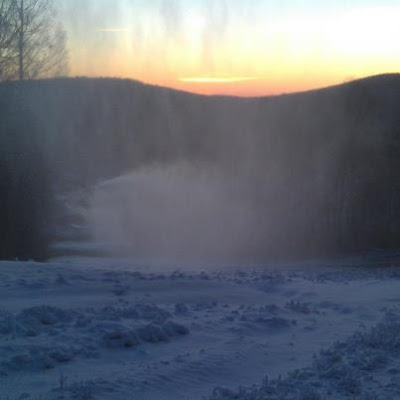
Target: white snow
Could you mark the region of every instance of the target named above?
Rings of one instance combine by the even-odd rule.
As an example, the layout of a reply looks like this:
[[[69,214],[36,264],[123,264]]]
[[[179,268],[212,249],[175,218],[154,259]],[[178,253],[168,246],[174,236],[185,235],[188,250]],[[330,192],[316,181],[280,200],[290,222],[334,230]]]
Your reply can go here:
[[[400,274],[395,259],[383,264],[356,260],[322,265],[318,261],[288,266],[215,269],[201,272],[136,268],[121,261],[110,260],[88,266],[89,261],[57,260],[46,263],[22,262],[0,262],[0,400],[76,399],[133,400],[258,399],[394,399],[400,396]]]

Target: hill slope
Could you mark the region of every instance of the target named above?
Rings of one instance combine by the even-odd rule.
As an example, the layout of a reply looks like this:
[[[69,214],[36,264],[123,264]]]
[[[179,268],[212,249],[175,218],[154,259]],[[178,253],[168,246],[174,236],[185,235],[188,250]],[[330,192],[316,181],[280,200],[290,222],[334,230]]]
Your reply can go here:
[[[1,199],[0,258],[47,258],[48,245],[55,237],[51,225],[63,223],[56,197],[83,188],[91,188],[99,182],[148,166],[161,168],[183,162],[211,178],[235,188],[232,196],[252,210],[236,256],[262,261],[273,255],[309,255],[349,251],[378,247],[398,247],[400,239],[400,180],[398,176],[400,147],[400,75],[384,75],[356,81],[325,89],[290,95],[249,99],[199,96],[124,80],[102,79],[68,79],[0,84],[0,171]]]

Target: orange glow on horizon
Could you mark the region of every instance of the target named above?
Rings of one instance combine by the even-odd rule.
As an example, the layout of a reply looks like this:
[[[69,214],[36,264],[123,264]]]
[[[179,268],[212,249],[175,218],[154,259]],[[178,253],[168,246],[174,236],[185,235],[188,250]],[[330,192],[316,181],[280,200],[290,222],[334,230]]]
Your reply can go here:
[[[313,54],[298,60],[291,60],[287,57],[277,57],[273,62],[266,56],[252,56],[254,62],[250,70],[246,71],[246,66],[238,64],[235,68],[231,68],[230,75],[223,72],[225,60],[221,61],[222,67],[216,66],[210,74],[205,73],[193,62],[189,59],[179,59],[179,52],[169,52],[169,58],[155,62],[150,61],[153,57],[157,60],[157,53],[154,49],[154,57],[149,53],[149,59],[135,59],[133,54],[117,52],[98,54],[95,64],[82,47],[77,47],[71,58],[71,76],[110,77],[127,78],[141,81],[146,83],[169,87],[190,92],[209,95],[262,96],[303,91],[325,87],[372,75],[400,72],[400,53],[390,60],[384,58],[360,56],[353,60],[346,60],[333,57],[323,58],[317,55]],[[242,72],[251,72],[253,74],[242,74]],[[225,61],[229,60],[228,54]]]
[[[204,83],[175,81],[165,82],[165,86],[194,93],[206,95],[228,95],[244,97],[256,97],[261,96],[276,95],[299,92],[330,86],[343,82],[342,80],[317,80],[313,82],[311,79],[280,81],[272,79],[268,80],[255,80],[237,82],[235,81],[222,83],[209,81]]]
[[[396,38],[400,37],[400,26],[397,21],[400,10],[400,6],[388,0],[389,4],[376,1],[376,5],[365,5],[343,6],[335,8],[303,7],[292,12],[290,8],[273,7],[275,14],[268,12],[269,2],[246,3],[252,13],[244,15],[237,1],[228,4],[225,15],[222,8],[204,8],[201,2],[192,1],[180,6],[171,0],[165,9],[146,2],[135,8],[123,0],[115,0],[119,7],[110,8],[99,6],[96,12],[85,14],[79,25],[74,17],[69,30],[70,70],[72,76],[108,77],[129,78],[152,84],[203,94],[216,94],[246,96],[260,96],[296,92],[325,87],[368,76],[400,71],[400,49]],[[73,3],[69,0],[63,0],[68,6]]]
[[[186,83],[197,83],[201,84],[208,83],[214,83],[225,84],[241,82],[260,80],[260,78],[254,77],[186,77],[184,78],[179,78],[178,81]]]
[[[227,78],[210,78],[196,77],[184,79],[180,78],[173,78],[166,76],[145,74],[139,75],[131,75],[128,73],[121,73],[119,69],[120,73],[114,72],[110,72],[107,74],[99,74],[94,71],[90,74],[82,75],[92,77],[110,77],[136,80],[147,84],[166,87],[196,94],[209,95],[225,95],[245,97],[255,97],[286,94],[306,91],[323,88],[370,76],[377,75],[374,71],[355,72],[347,76],[326,73],[321,75],[307,74],[299,75],[295,74],[291,75],[272,76],[268,78],[264,78],[238,79],[238,77]],[[389,70],[378,73],[399,73],[400,71],[396,70]],[[83,76],[77,73],[72,76]]]

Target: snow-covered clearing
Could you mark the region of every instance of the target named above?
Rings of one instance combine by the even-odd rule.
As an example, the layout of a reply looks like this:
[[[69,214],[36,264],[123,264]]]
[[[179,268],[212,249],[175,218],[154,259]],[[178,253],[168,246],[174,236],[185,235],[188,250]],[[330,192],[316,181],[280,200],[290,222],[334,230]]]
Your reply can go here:
[[[248,399],[400,399],[400,272],[391,261],[384,266],[344,265],[320,266],[316,264],[274,268],[229,268],[204,272],[172,271],[154,272],[144,269],[127,268],[123,263],[114,262],[91,268],[78,262],[56,261],[47,263],[0,262],[0,399],[52,400],[56,399],[143,400]]]

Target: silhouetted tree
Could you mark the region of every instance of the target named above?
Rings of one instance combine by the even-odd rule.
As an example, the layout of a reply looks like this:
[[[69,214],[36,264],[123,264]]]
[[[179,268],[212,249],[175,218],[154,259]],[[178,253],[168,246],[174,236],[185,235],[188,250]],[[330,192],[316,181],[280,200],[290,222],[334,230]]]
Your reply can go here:
[[[60,24],[55,21],[53,3],[49,0],[16,0],[16,12],[18,40],[18,76],[20,80],[36,78],[40,76],[59,75],[66,74],[67,62],[66,36]]]
[[[12,1],[8,0],[0,0],[0,80],[7,80],[11,76],[12,66],[15,59],[16,51],[14,44],[16,36],[16,31],[14,23],[14,5]]]
[[[21,80],[33,78],[65,75],[67,71],[68,59],[66,44],[66,34],[60,23],[56,21],[54,5],[51,0],[0,0],[2,24],[3,35],[0,32],[0,54],[2,54],[3,63],[7,66],[6,73],[0,74],[0,78],[17,79]]]

